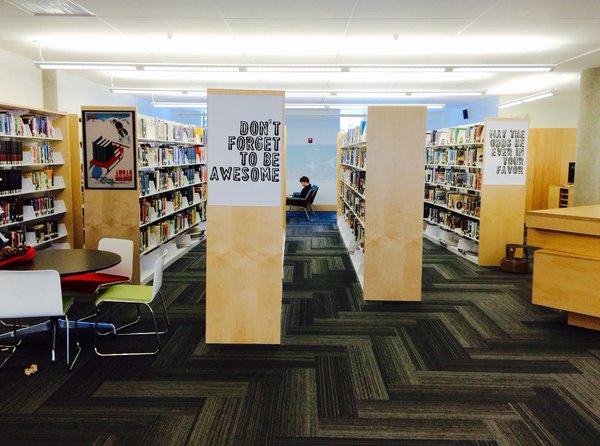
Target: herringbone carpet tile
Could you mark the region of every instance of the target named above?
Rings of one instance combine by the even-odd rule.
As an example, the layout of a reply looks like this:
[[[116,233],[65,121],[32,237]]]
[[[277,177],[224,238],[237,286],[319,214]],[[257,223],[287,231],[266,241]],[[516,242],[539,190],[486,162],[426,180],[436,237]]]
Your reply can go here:
[[[294,214],[289,221],[284,270],[283,331],[282,346],[238,346],[206,345],[203,341],[205,304],[205,246],[201,245],[166,271],[164,289],[172,325],[159,356],[140,358],[99,358],[92,355],[90,333],[81,333],[85,352],[72,373],[66,373],[63,364],[49,365],[47,333],[26,337],[19,351],[0,372],[0,445],[68,444],[111,445],[266,445],[283,446],[330,445],[600,445],[600,333],[568,327],[565,314],[531,305],[531,275],[512,275],[493,268],[479,268],[428,242],[424,244],[423,303],[391,303],[365,302],[333,219],[326,214],[308,223],[302,214]],[[32,362],[38,363],[40,371],[28,377],[22,370]]]

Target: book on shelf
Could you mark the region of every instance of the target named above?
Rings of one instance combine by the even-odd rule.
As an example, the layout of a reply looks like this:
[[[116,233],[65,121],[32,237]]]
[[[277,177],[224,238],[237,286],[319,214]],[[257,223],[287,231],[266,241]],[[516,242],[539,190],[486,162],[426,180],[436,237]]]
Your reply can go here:
[[[0,172],[0,195],[12,194],[21,192],[22,188],[22,174],[21,170],[15,169],[9,169],[5,170],[1,169]]]

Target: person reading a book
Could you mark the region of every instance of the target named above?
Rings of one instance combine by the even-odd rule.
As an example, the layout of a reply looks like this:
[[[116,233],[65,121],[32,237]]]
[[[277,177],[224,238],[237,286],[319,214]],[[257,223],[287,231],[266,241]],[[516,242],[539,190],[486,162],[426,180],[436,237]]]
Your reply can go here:
[[[290,198],[302,198],[300,199],[306,198],[311,190],[312,186],[308,177],[306,176],[302,176],[299,181],[302,186],[302,190],[299,192],[295,192],[292,194],[287,196]]]

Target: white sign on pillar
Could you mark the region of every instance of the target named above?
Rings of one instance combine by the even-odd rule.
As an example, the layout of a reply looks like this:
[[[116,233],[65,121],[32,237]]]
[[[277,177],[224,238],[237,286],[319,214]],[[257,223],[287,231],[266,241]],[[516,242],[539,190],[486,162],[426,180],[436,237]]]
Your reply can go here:
[[[208,144],[210,148],[208,158],[208,175],[209,205],[236,206],[282,206],[282,178],[284,114],[284,96],[259,94],[212,93],[208,91]]]
[[[487,185],[526,185],[526,180],[528,139],[529,122],[527,120],[487,119],[485,126],[483,183]]]

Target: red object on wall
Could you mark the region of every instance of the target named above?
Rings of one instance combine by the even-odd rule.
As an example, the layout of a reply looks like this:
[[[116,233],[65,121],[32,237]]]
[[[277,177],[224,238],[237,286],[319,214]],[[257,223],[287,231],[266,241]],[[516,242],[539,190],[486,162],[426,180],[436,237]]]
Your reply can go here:
[[[313,139],[312,137],[308,137],[308,143],[311,144],[313,143]]]

